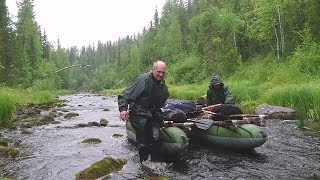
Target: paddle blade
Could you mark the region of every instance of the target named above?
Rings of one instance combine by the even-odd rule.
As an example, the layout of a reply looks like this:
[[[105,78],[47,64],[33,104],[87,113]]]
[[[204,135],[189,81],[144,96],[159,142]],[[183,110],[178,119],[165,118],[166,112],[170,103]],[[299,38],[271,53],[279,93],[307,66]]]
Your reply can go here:
[[[206,130],[213,124],[213,120],[209,119],[198,119],[200,120],[195,120],[193,121],[197,127],[197,128],[201,129]]]

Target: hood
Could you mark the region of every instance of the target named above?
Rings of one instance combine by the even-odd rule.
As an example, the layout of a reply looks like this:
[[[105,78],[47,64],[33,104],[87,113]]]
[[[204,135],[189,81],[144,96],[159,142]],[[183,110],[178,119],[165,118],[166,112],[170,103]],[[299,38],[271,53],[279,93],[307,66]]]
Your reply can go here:
[[[218,75],[214,75],[211,80],[210,83],[211,84],[217,84],[218,83],[223,84],[221,79]]]

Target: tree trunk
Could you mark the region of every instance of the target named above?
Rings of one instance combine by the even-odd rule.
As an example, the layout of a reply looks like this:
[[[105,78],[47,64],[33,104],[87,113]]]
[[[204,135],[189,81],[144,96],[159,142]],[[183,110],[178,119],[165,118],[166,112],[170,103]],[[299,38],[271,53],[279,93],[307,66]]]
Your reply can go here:
[[[278,13],[279,29],[280,35],[281,49],[281,53],[284,54],[285,44],[284,38],[284,34],[283,25],[282,18],[280,10],[280,6],[278,4]]]
[[[280,59],[279,50],[280,52],[279,41],[279,40],[277,32],[275,25],[274,26],[274,30],[276,41],[276,47],[277,55],[278,59]]]

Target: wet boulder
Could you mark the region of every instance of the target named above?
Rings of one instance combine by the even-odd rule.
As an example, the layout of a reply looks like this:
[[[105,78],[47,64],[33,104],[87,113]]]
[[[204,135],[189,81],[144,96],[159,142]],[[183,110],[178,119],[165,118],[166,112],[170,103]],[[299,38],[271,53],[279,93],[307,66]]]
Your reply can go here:
[[[296,116],[296,112],[294,109],[286,107],[278,106],[274,106],[266,104],[263,104],[259,106],[255,109],[255,114],[266,115],[267,115],[267,118],[272,119],[278,119],[289,120],[293,120],[297,118]]]
[[[64,114],[64,118],[69,119],[74,117],[79,116],[79,114],[74,112],[71,112],[69,113],[65,115]]]
[[[34,124],[36,123],[28,122],[24,122],[26,123],[21,123],[20,126],[21,129],[31,128],[36,125]]]
[[[49,116],[51,116],[55,118],[56,117],[62,116],[64,114],[61,112],[56,111],[58,110],[51,110],[53,111],[49,112]]]
[[[20,151],[18,149],[9,147],[0,146],[0,157],[15,157],[19,155],[20,153]]]
[[[101,118],[100,121],[100,125],[103,126],[107,126],[109,122],[107,119]]]
[[[32,107],[31,105],[28,107],[22,108],[18,108],[16,112],[17,117],[25,118],[30,117],[34,117],[40,115],[41,111],[41,110],[36,107]]]
[[[113,134],[113,136],[111,137],[116,138],[120,138],[124,136],[125,135],[119,134]]]
[[[88,122],[88,127],[94,127],[92,126],[100,127],[100,123],[99,122],[91,121],[93,122]]]
[[[115,171],[117,171],[121,169],[127,162],[129,160],[121,158],[117,159],[111,157],[107,157],[93,164],[88,168],[82,171],[77,174],[75,179],[78,180],[89,180],[102,178]]]
[[[8,142],[4,140],[0,139],[0,146],[7,147],[8,147]]]
[[[41,119],[41,123],[42,122],[45,124],[49,124],[55,121],[53,117],[51,116],[45,116]]]
[[[32,134],[32,131],[24,129],[21,131],[21,134]]]
[[[98,144],[102,142],[99,138],[88,138],[90,139],[86,139],[81,142],[83,144]]]

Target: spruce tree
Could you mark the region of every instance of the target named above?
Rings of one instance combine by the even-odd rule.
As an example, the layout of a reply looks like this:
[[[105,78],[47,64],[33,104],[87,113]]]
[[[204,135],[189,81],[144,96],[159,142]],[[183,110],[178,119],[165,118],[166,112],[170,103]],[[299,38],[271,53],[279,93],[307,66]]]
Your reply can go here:
[[[18,64],[17,65],[18,69],[17,73],[18,75],[18,82],[25,86],[30,86],[36,79],[40,77],[40,64],[42,60],[41,55],[42,57],[42,49],[39,31],[38,30],[38,26],[35,20],[35,15],[33,11],[33,0],[23,0],[23,2],[19,3],[18,20],[16,26],[17,36],[17,40],[19,52]]]
[[[0,1],[0,83],[11,84],[10,80],[10,76],[12,73],[12,66],[13,52],[12,54],[13,46],[12,37],[13,35],[11,27],[11,21],[9,17],[7,6],[6,5],[4,0]]]

